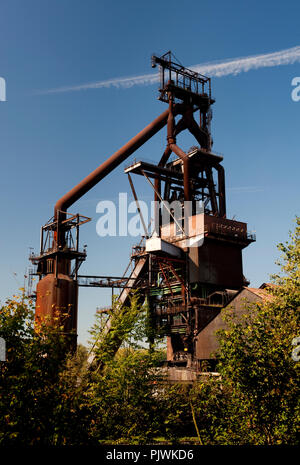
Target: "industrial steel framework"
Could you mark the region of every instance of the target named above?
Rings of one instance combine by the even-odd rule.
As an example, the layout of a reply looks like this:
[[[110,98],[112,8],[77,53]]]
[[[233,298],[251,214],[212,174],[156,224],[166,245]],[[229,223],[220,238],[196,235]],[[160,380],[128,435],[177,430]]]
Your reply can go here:
[[[131,290],[138,289],[142,298],[148,301],[153,323],[157,329],[163,329],[167,337],[167,356],[169,365],[180,366],[200,370],[202,361],[199,355],[197,336],[246,282],[242,270],[242,249],[256,239],[248,233],[246,224],[226,218],[225,175],[221,156],[213,153],[210,126],[212,115],[211,107],[215,102],[211,95],[211,82],[210,78],[183,67],[169,52],[160,57],[152,56],[152,65],[160,68],[159,100],[167,104],[169,108],[157,118],[57,202],[54,209],[54,218],[42,228],[40,255],[30,257],[37,267],[40,280],[37,286],[36,319],[54,323],[54,317],[58,315],[62,320],[68,334],[73,333],[76,341],[77,325],[77,286],[109,287],[121,289],[119,303],[125,306],[129,299]],[[158,164],[136,161],[125,168],[145,233],[144,241],[137,247],[132,255],[132,270],[130,275],[119,277],[78,275],[79,266],[86,259],[86,252],[79,250],[79,226],[90,219],[81,215],[68,215],[67,209],[165,126],[167,126],[167,141],[165,149]],[[151,237],[142,215],[131,174],[142,175],[152,188],[157,206],[155,230]],[[185,130],[189,131],[199,145],[186,152],[177,144],[177,136]],[[182,207],[179,215],[169,206],[175,202]],[[170,215],[166,222],[164,214],[166,209]],[[72,230],[77,231],[73,239]]]

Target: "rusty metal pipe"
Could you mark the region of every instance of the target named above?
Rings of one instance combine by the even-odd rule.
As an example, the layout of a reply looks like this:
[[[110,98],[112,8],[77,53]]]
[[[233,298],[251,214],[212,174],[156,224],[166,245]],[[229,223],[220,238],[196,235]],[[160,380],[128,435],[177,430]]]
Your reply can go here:
[[[194,118],[193,113],[194,111],[192,107],[188,107],[186,111],[183,116],[183,118],[186,122],[186,126],[190,132],[195,138],[197,140],[201,147],[208,149],[209,147],[209,136],[207,132],[202,129],[197,123]]]
[[[191,200],[190,197],[190,186],[189,165],[189,159],[186,153],[181,149],[174,143],[169,145],[171,150],[183,161],[184,175],[184,200],[188,201]]]
[[[58,217],[58,212],[61,211],[65,212],[72,204],[80,198],[106,176],[111,172],[140,147],[161,129],[166,125],[169,114],[169,108],[159,116],[126,144],[116,152],[72,189],[57,201],[55,205],[54,212],[55,219]]]
[[[225,185],[225,175],[224,168],[222,165],[216,164],[215,168],[217,169],[218,173],[218,180],[219,200],[219,213],[221,217],[226,218],[226,206]]]
[[[183,160],[184,176],[184,200],[189,202],[190,198],[190,190],[189,167],[189,159],[186,153],[181,150],[176,144],[175,125],[175,117],[174,112],[173,97],[171,93],[169,93],[169,113],[167,123],[167,136],[168,146],[172,152],[174,152],[177,156]]]
[[[169,146],[167,146],[159,163],[158,166],[160,166],[164,167],[168,159],[172,152]]]

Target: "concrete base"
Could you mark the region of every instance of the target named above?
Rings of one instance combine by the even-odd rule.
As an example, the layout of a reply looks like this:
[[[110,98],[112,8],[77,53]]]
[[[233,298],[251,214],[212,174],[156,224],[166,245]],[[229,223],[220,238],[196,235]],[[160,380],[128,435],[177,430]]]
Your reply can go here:
[[[167,374],[168,382],[173,383],[191,383],[197,379],[198,378],[196,370],[190,368],[182,367],[168,367],[167,370]]]
[[[217,377],[221,375],[216,372],[199,372],[192,368],[180,367],[164,367],[162,370],[166,377],[166,381],[171,384],[179,383],[186,384],[191,384],[196,381],[204,381],[208,379],[208,378],[212,376]]]

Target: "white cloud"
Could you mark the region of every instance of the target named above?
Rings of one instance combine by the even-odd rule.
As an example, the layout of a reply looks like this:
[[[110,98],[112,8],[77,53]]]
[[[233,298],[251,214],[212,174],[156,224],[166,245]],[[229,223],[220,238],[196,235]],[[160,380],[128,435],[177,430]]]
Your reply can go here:
[[[212,62],[190,66],[189,68],[205,75],[219,77],[230,75],[236,75],[250,70],[268,67],[273,67],[297,63],[300,62],[300,46],[296,46],[291,48],[271,53],[231,59],[220,62]],[[138,85],[150,85],[159,81],[159,73],[154,74],[148,74],[136,76],[116,78],[78,85],[72,86],[67,86],[37,92],[40,94],[46,94],[66,92],[113,87],[120,88],[127,88]]]

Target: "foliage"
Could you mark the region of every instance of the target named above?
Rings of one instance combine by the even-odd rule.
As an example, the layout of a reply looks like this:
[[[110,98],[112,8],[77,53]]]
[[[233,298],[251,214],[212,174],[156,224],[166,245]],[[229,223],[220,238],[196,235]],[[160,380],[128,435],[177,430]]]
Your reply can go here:
[[[113,301],[112,308],[103,313],[97,313],[95,323],[90,332],[92,339],[92,351],[95,357],[95,361],[103,365],[112,360],[121,345],[128,343],[135,348],[140,348],[140,342],[145,336],[145,332],[146,308],[140,308],[138,293],[133,293],[131,297],[129,306],[122,305],[115,296]]]
[[[0,309],[0,336],[5,339],[7,350],[7,362],[0,362],[0,445],[22,444],[26,445],[45,444],[58,444],[76,440],[73,435],[77,430],[72,426],[74,421],[72,404],[73,400],[70,380],[72,374],[62,382],[61,376],[67,365],[67,361],[71,356],[66,357],[67,348],[65,339],[60,328],[53,330],[46,326],[40,327],[39,332],[34,331],[34,315],[31,301],[22,296],[18,299],[11,299]]]
[[[161,355],[143,349],[137,350],[128,348],[121,350],[115,360],[109,362],[101,372],[95,372],[91,378],[88,394],[91,400],[93,408],[93,425],[91,429],[91,437],[99,440],[124,440],[141,443],[158,434],[161,421],[160,403],[158,393],[161,380],[155,368]]]
[[[280,264],[284,275],[273,276],[273,284],[268,287],[269,298],[255,305],[248,304],[245,315],[239,317],[230,309],[224,316],[228,328],[220,332],[220,345],[218,370],[222,378],[223,390],[228,392],[228,399],[230,411],[230,418],[226,425],[228,429],[224,437],[226,443],[269,444],[296,443],[299,430],[299,416],[300,412],[299,395],[299,362],[295,362],[291,356],[293,338],[298,335],[300,314],[300,282],[299,278],[300,238],[300,221],[298,218],[295,233],[290,233],[290,242],[278,246],[283,253],[283,260]]]
[[[160,400],[157,393],[163,380],[158,368],[164,356],[164,352],[156,349],[152,343],[151,350],[145,348],[146,343],[149,339],[149,323],[148,306],[140,306],[138,293],[132,293],[129,306],[121,306],[115,299],[107,317],[102,314],[96,315],[96,321],[91,331],[92,339],[92,351],[94,355],[94,360],[91,368],[87,395],[91,401],[94,414],[90,435],[99,442],[108,440],[141,443],[158,433],[161,420]]]
[[[297,218],[297,226],[288,243],[278,245],[283,254],[281,266],[284,274],[275,276],[268,290],[269,298],[258,304],[246,305],[244,316],[238,316],[231,310],[224,312],[226,328],[219,333],[218,376],[207,373],[192,385],[167,384],[162,363],[166,354],[159,347],[159,338],[154,345],[147,305],[141,308],[137,294],[133,295],[130,306],[121,308],[116,301],[111,311],[111,331],[106,331],[107,318],[99,313],[91,331],[92,343],[90,351],[80,345],[75,353],[68,353],[66,340],[60,327],[52,329],[44,325],[35,332],[32,302],[22,295],[6,302],[0,310],[0,336],[7,341],[7,362],[0,362],[0,445],[87,445],[129,443],[134,444],[151,443],[158,439],[176,443],[187,437],[187,441],[203,445],[214,444],[297,444],[299,429],[299,362],[295,362],[291,356],[293,337],[298,336],[300,299],[299,265],[300,247],[300,220]],[[145,341],[151,339],[150,349],[146,348]]]
[[[141,311],[135,298],[132,299],[129,316],[121,319],[121,324],[114,324],[120,338],[120,331],[125,342],[114,359],[111,355],[112,345],[108,344],[107,354],[103,350],[103,340],[97,353],[106,356],[105,364],[101,371],[97,369],[97,365],[88,363],[89,353],[86,348],[79,346],[76,354],[68,353],[65,338],[60,327],[53,329],[45,325],[40,327],[38,333],[34,327],[34,314],[31,303],[22,295],[19,299],[9,300],[0,310],[0,336],[6,340],[7,350],[7,361],[1,363],[0,386],[0,445],[22,445],[61,445],[98,444],[102,441],[126,439],[130,442],[142,442],[158,433],[162,419],[158,392],[161,376],[156,370],[164,355],[160,350],[147,351],[138,341],[145,336],[146,309]],[[94,348],[97,352],[97,341],[99,334],[96,323],[93,331],[95,338]],[[115,343],[114,335],[110,341]],[[132,324],[136,317],[136,325]]]

